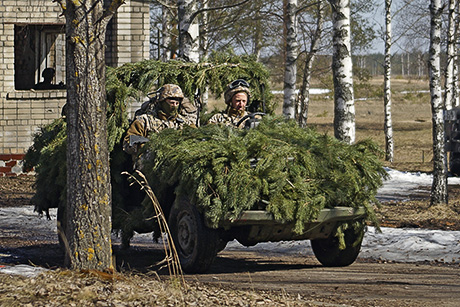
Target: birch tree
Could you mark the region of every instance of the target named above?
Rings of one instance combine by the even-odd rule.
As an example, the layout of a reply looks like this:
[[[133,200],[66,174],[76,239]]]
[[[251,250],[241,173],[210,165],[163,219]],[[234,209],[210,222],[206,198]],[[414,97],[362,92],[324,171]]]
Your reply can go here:
[[[173,5],[171,0],[165,0],[162,6],[162,22],[161,27],[162,25],[161,48],[162,46],[161,58],[164,62],[172,58],[175,51],[172,47],[172,43],[173,21],[174,15],[171,11],[176,8]]]
[[[326,1],[319,1],[316,3],[317,9],[316,27],[313,34],[309,51],[306,55],[304,68],[303,75],[302,84],[299,93],[299,101],[298,122],[301,127],[305,127],[307,123],[308,113],[308,109],[310,101],[310,88],[312,69],[314,60],[319,48],[321,41],[321,37],[323,30]]]
[[[444,146],[444,124],[443,113],[444,107],[442,102],[440,65],[441,35],[441,17],[442,11],[441,4],[441,0],[431,0],[430,7],[430,13],[431,19],[429,59],[430,90],[431,98],[432,120],[433,146],[433,181],[431,191],[431,205],[447,203],[447,179],[446,158]]]
[[[66,263],[73,269],[90,269],[103,270],[112,268],[111,243],[111,193],[108,144],[107,139],[105,75],[105,41],[107,24],[116,11],[122,4],[123,0],[112,0],[105,9],[101,0],[73,1],[58,0],[66,16],[66,55],[67,75],[66,79],[67,89],[66,119],[67,123],[67,222],[64,226],[69,250],[66,257]]]
[[[385,145],[385,157],[386,161],[393,162],[394,154],[394,142],[393,137],[392,118],[391,107],[392,103],[391,98],[391,49],[392,41],[391,8],[392,0],[385,0],[385,48],[384,71],[384,123]]]
[[[457,12],[458,0],[449,0],[448,17],[447,49],[447,59],[445,75],[445,91],[444,97],[445,109],[449,110],[456,105],[457,87],[456,80],[458,79],[454,78],[456,69],[455,67],[457,60],[457,47],[456,43],[457,27]]]
[[[178,0],[177,4],[178,6],[179,30],[179,57],[186,61],[195,62],[195,63],[199,62],[199,30],[198,19],[196,18],[198,13],[197,8],[197,4],[196,0]]]
[[[295,117],[296,93],[295,95],[297,75],[297,59],[298,53],[297,30],[296,20],[297,0],[287,0],[285,7],[285,16],[286,38],[286,57],[284,83],[284,92],[283,115],[287,118],[294,119]]]
[[[351,48],[350,43],[351,36],[350,27],[350,0],[328,0],[332,8],[333,30],[333,55],[332,64],[334,87],[334,134],[336,138],[349,144],[355,143],[355,113],[352,68]]]

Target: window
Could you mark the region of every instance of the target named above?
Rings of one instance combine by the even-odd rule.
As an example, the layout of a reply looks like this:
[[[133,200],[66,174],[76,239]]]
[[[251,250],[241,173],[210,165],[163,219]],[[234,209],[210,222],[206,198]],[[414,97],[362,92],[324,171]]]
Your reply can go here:
[[[48,87],[42,87],[43,89],[54,88],[62,88],[65,81],[65,24],[15,24],[15,31],[14,45],[15,49],[15,88],[18,90],[24,90],[36,88],[38,83],[43,82],[43,75],[48,75],[51,71],[55,74],[50,81],[52,85]]]

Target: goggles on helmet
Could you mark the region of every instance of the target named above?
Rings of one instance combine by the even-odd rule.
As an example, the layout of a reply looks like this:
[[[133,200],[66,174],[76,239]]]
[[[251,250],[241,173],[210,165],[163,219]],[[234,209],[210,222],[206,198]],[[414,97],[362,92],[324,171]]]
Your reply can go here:
[[[229,84],[229,90],[235,89],[236,88],[240,86],[242,86],[248,88],[250,87],[249,83],[246,81],[242,79],[237,79]]]

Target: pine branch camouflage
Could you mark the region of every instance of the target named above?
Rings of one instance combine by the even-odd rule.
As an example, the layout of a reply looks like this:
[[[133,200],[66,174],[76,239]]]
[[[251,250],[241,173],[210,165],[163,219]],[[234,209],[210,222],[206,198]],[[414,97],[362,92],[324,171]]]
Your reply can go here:
[[[149,160],[145,161],[143,170],[150,182],[156,182],[154,189],[161,194],[169,186],[175,186],[176,197],[186,197],[200,209],[213,226],[217,227],[220,221],[228,216],[235,219],[243,210],[256,209],[261,206],[262,199],[270,203],[264,208],[273,214],[276,220],[283,222],[295,222],[295,232],[302,233],[304,224],[316,218],[321,209],[342,206],[353,207],[366,206],[370,219],[376,221],[372,206],[376,201],[375,197],[377,190],[386,174],[379,159],[381,153],[377,146],[370,141],[365,141],[352,145],[345,144],[325,135],[320,135],[313,130],[299,128],[294,122],[267,118],[254,130],[238,130],[215,125],[204,126],[198,129],[166,130],[158,134],[152,135],[150,143],[143,148],[149,153]]]
[[[309,129],[299,128],[294,122],[268,117],[254,130],[241,130],[214,125],[178,130],[167,129],[151,136],[151,141],[143,148],[149,152],[143,170],[159,199],[166,199],[165,194],[187,197],[202,211],[214,227],[227,215],[235,218],[244,210],[265,207],[278,221],[295,222],[295,232],[302,232],[304,223],[315,218],[321,209],[337,206],[365,206],[368,212],[368,219],[377,224],[373,208],[376,192],[386,174],[380,161],[382,151],[370,140],[348,145]],[[127,176],[121,175],[123,171],[131,171],[131,157],[122,151],[121,140],[129,125],[127,113],[129,97],[142,97],[154,87],[167,83],[175,83],[180,85],[185,95],[191,97],[197,87],[204,88],[207,84],[213,93],[222,93],[229,82],[234,79],[243,78],[250,82],[254,100],[265,100],[271,105],[268,85],[265,92],[261,92],[260,84],[268,84],[268,73],[262,65],[247,57],[236,57],[230,54],[215,54],[213,60],[208,63],[193,64],[177,61],[166,62],[146,61],[107,69],[108,133],[111,164],[113,229],[121,229],[128,234],[136,229],[155,230],[154,222],[145,218],[151,217],[153,209],[147,198],[142,202],[143,195],[136,201],[128,187]],[[62,118],[41,129],[25,157],[26,166],[36,169],[36,192],[33,201],[37,211],[46,213],[50,207],[65,207],[66,175],[66,120]]]

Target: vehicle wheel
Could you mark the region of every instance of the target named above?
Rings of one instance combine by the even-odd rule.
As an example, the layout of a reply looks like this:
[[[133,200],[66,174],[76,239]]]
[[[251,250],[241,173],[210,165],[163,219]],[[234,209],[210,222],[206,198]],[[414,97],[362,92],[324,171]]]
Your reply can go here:
[[[339,240],[337,237],[333,236],[323,239],[317,239],[311,240],[311,245],[314,253],[319,262],[325,266],[330,267],[336,267],[347,266],[353,263],[356,259],[360,251],[363,236],[364,232],[364,228],[361,228],[357,233],[353,227],[344,231],[344,237],[346,246],[344,250],[339,249]]]
[[[203,218],[194,205],[190,204],[189,200],[180,200],[175,202],[171,210],[168,223],[175,246],[178,254],[182,269],[188,273],[198,273],[205,272],[210,266],[216,257],[218,250],[219,236],[217,231],[209,228],[204,225]]]

